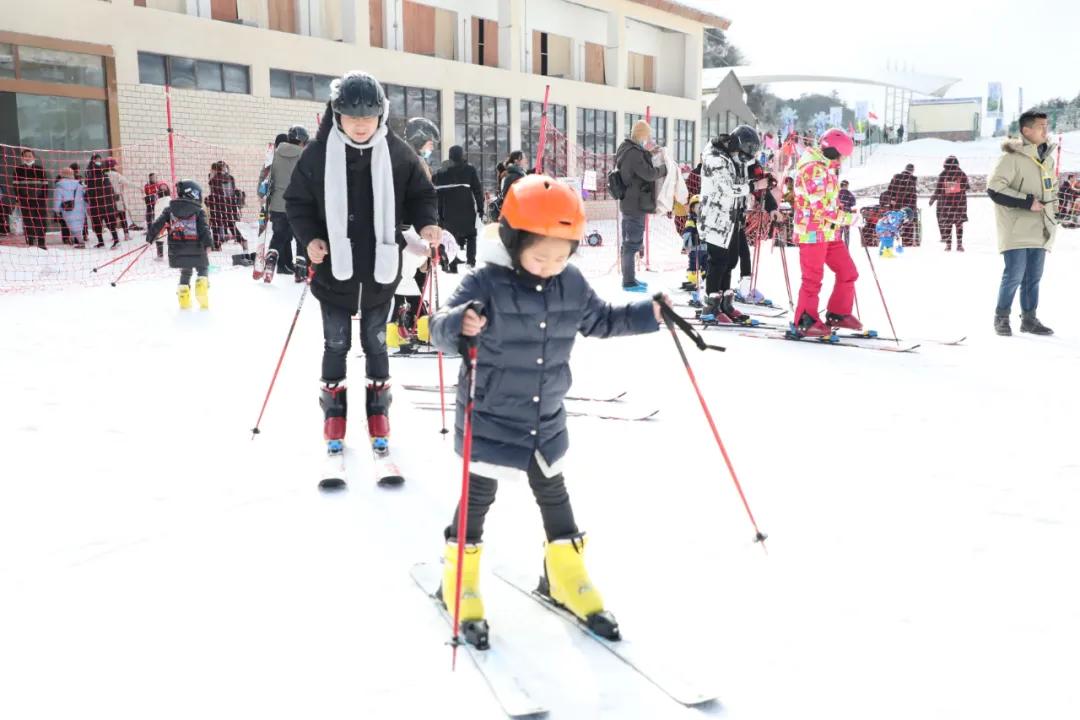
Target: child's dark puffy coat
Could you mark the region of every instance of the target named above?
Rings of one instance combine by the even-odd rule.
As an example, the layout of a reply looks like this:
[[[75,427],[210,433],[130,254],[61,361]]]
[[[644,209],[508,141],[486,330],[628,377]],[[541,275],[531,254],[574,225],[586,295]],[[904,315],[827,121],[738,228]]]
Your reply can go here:
[[[207,250],[214,244],[206,213],[201,204],[188,200],[179,198],[171,201],[169,205],[147,230],[146,237],[154,240],[163,228],[168,228],[169,234],[167,243],[169,264],[171,268],[192,269],[209,266]]]
[[[569,362],[576,336],[609,337],[657,331],[651,300],[617,307],[600,300],[576,266],[570,265],[560,274],[546,280],[510,268],[510,257],[497,239],[485,238],[481,240],[489,254],[498,255],[498,260],[465,277],[447,307],[431,318],[432,341],[447,353],[457,351],[465,309],[474,300],[483,304],[487,325],[478,337],[478,363],[473,425],[472,460],[526,471],[537,449],[548,464],[555,464],[569,448],[563,399],[573,382]],[[463,360],[458,384],[454,447],[460,456],[463,450],[464,407],[468,401],[468,368]]]

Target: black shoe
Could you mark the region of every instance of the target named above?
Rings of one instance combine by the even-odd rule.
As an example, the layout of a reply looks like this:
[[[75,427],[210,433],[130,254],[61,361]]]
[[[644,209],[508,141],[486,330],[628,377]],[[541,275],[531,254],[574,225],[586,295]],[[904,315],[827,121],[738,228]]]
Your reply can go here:
[[[997,334],[1001,336],[1011,336],[1012,333],[1008,314],[1004,315],[996,314],[994,320],[994,328]]]
[[[114,249],[118,247],[120,243],[119,239],[114,239],[112,245],[110,249]]]
[[[1020,330],[1025,333],[1029,333],[1037,335],[1053,335],[1053,330],[1042,324],[1033,313],[1022,313],[1022,322]]]

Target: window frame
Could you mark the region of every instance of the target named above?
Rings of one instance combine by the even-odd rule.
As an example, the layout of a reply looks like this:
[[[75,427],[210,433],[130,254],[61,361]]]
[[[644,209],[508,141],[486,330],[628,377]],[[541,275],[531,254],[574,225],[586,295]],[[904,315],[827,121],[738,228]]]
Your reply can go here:
[[[495,166],[505,158],[511,150],[510,139],[511,115],[510,98],[469,93],[455,92],[455,137],[458,144],[463,146],[468,161],[475,166],[485,189],[498,191],[497,185],[498,181]],[[471,132],[480,148],[471,151],[466,141]],[[490,152],[485,146],[487,134],[491,136],[495,152]],[[469,105],[475,106],[477,120],[469,119]],[[490,107],[492,119],[487,122],[484,117],[484,107]],[[461,118],[459,118],[459,97],[464,106]],[[502,124],[500,118],[506,120]]]
[[[598,108],[588,108],[579,106],[576,110],[577,114],[577,147],[580,153],[577,171],[595,170],[597,174],[597,189],[593,194],[593,199],[603,200],[610,199],[607,187],[607,174],[615,165],[614,160],[619,140],[617,129],[617,111]],[[603,133],[597,130],[603,117]],[[592,122],[588,123],[588,115],[592,113]],[[606,158],[605,162],[600,162],[597,158]],[[592,135],[591,143],[587,140]]]
[[[222,61],[163,54],[156,52],[137,50],[137,63],[139,67],[139,84],[162,86],[179,89],[242,95],[251,95],[251,67],[247,65]],[[160,58],[164,66],[164,84],[145,80],[142,70],[142,63],[144,58]],[[174,61],[181,62],[188,62],[192,64],[194,81],[194,86],[175,85],[172,66]],[[220,83],[220,88],[201,87],[199,83],[199,66],[215,65]],[[227,69],[242,71],[245,79],[243,91],[231,90],[226,81]]]

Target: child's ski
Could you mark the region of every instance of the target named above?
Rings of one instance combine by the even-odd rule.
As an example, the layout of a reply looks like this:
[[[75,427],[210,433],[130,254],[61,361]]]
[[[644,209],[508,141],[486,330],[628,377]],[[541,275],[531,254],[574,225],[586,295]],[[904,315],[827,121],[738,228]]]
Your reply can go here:
[[[899,353],[913,353],[922,345],[918,344],[898,347],[883,345],[865,345],[853,342],[835,339],[811,337],[798,337],[789,333],[781,334],[741,332],[741,336],[765,339],[784,340],[797,342],[801,341],[807,344],[854,348],[869,350]]]
[[[340,440],[332,440],[327,442],[327,454],[322,477],[318,486],[321,491],[331,491],[345,489],[347,484],[344,443]]]
[[[405,481],[404,476],[391,456],[388,440],[384,438],[372,438],[372,448],[376,478],[376,483],[383,487],[396,487],[402,485]]]
[[[462,645],[504,711],[512,718],[546,714],[547,708],[533,698],[523,678],[525,674],[514,670],[514,657],[527,658],[531,652],[526,648],[515,648],[510,638],[494,637],[488,650],[480,650],[469,644]],[[418,563],[412,567],[410,574],[414,582],[429,598],[447,623],[452,626],[452,620],[444,604],[437,594],[442,578],[442,567],[432,563]]]
[[[565,412],[568,417],[575,417],[592,418],[606,420],[637,422],[649,421],[659,414],[660,410],[654,410],[645,414],[633,415],[616,415],[607,413],[573,410],[567,409]],[[441,410],[441,405],[437,403],[414,402],[413,405],[419,409],[433,411]]]
[[[634,640],[625,638],[617,641],[609,640],[593,633],[577,617],[545,595],[537,593],[535,577],[520,574],[503,567],[496,567],[495,574],[503,581],[534,600],[547,610],[558,616],[609,651],[647,680],[678,702],[687,706],[696,706],[717,700],[718,694],[688,679],[691,668],[678,666],[679,653],[661,653],[638,644]]]

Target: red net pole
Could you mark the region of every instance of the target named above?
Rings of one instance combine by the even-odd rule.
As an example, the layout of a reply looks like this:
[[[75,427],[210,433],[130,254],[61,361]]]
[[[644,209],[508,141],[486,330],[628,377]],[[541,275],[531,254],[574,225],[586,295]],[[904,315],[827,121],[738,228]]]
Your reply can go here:
[[[546,85],[541,117],[540,133],[537,146],[537,154],[535,164],[535,172],[538,174],[542,173],[542,163],[546,140],[546,136],[548,125],[548,113],[549,103],[550,85]]]
[[[176,165],[174,141],[174,133],[172,121],[170,85],[165,85],[165,92],[167,123],[168,150],[169,154],[171,184],[174,191],[177,182],[176,173]]]

